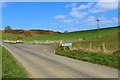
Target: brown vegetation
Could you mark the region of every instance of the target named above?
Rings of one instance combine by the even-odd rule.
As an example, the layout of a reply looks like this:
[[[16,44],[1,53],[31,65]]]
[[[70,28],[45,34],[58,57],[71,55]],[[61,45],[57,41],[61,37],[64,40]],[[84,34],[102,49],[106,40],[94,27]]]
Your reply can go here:
[[[59,34],[61,32],[56,32],[49,30],[39,30],[35,29],[29,30],[22,30],[18,29],[20,30],[13,30],[5,31],[5,33],[20,34],[23,34],[31,36],[34,35],[38,35],[51,34]]]
[[[2,31],[4,30],[0,30],[0,33],[4,32]]]

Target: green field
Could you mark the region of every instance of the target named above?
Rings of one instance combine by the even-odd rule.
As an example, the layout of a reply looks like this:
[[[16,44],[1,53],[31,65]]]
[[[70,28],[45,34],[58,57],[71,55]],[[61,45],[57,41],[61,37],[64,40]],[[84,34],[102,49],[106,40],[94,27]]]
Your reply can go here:
[[[2,47],[0,45],[0,80],[2,77]]]
[[[102,28],[98,30],[96,29],[91,30],[79,31],[72,32],[59,34],[45,35],[34,35],[31,37],[25,37],[25,35],[23,34],[17,34],[3,33],[2,37],[3,41],[5,39],[15,40],[18,37],[23,37],[24,42],[27,43],[35,41],[39,41],[54,40],[62,40],[64,43],[64,41],[67,42],[73,42],[73,46],[72,47],[76,49],[79,49],[77,48],[81,47],[81,49],[87,51],[85,50],[90,50],[90,44],[92,44],[92,47],[91,47],[94,52],[96,50],[97,51],[108,53],[112,53],[118,50],[118,30],[119,32],[118,28],[120,27],[109,27],[107,28]],[[103,44],[105,44],[105,50],[103,51]]]
[[[99,51],[103,52],[103,46],[105,43],[105,52],[110,53],[111,53],[118,50],[118,31],[117,28],[114,32],[114,30],[110,32],[107,34],[107,33],[102,35],[101,33],[101,37],[98,37],[90,39],[87,40],[74,42],[74,45],[72,46],[79,46],[83,49],[88,49],[89,51],[90,47],[90,43],[91,44],[91,48],[93,51],[99,49]]]
[[[42,40],[75,40],[84,39],[88,40],[86,39],[91,39],[95,38],[99,36],[105,36],[113,33],[118,32],[118,27],[112,27],[110,28],[106,28],[100,29],[98,32],[96,29],[92,30],[79,31],[67,33],[58,34],[48,35],[33,35],[32,37],[24,37],[25,35],[21,34],[14,34],[6,33],[8,34],[4,33],[2,35],[2,39],[14,39],[20,36],[21,36],[25,38],[22,39],[26,41]]]
[[[25,71],[23,67],[19,64],[17,63],[13,57],[5,48],[1,47],[2,49],[1,48],[2,52],[2,78],[28,78],[28,73],[26,72]]]
[[[20,34],[16,34],[6,33],[2,33],[2,39],[5,40],[5,39],[14,40],[19,37],[23,36],[24,37],[26,35]]]
[[[43,35],[39,36],[40,35],[36,36],[25,38],[25,41],[42,40],[75,40],[84,39],[88,40],[86,39],[91,39],[95,38],[99,36],[103,36],[108,35],[110,34],[118,31],[118,28],[117,27],[114,27],[110,28],[100,29],[99,31],[95,30],[78,31],[74,32],[60,34],[50,35],[45,35],[41,36]]]
[[[110,55],[106,54],[91,52],[86,52],[81,50],[77,50],[76,52],[76,50],[68,51],[62,51],[57,49],[55,54],[68,57],[80,60],[90,62],[92,63],[104,65],[115,68],[119,68],[120,70],[120,65],[119,63],[118,65],[120,56],[117,55],[119,54],[108,54]]]

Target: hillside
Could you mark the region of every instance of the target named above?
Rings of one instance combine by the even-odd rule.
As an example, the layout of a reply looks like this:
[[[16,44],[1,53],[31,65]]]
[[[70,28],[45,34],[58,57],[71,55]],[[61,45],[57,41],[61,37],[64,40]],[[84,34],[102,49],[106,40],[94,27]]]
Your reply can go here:
[[[4,30],[2,31],[2,35],[1,35],[3,40],[6,39],[16,40],[17,39],[23,39],[23,40],[28,37],[30,38],[31,37],[39,35],[39,36],[44,35],[49,35],[49,34],[51,35],[56,34],[60,34],[60,32],[56,32],[49,30],[39,30],[35,29],[27,30],[22,30],[18,29],[20,30],[12,30],[8,31]]]
[[[114,27],[110,28],[103,28],[98,31],[95,29],[93,30],[79,31],[67,33],[58,34],[50,35],[39,35],[31,37],[25,38],[26,41],[41,40],[77,40],[81,39],[79,40],[83,39],[84,40],[91,39],[95,38],[93,39],[100,37],[106,36],[111,34],[119,32],[118,31],[118,27]]]
[[[111,27],[109,28],[105,28],[99,29],[99,31],[95,29],[93,30],[79,31],[67,33],[63,33],[61,34],[58,32],[49,31],[37,30],[21,31],[15,31],[11,33],[4,33],[3,31],[2,38],[3,39],[15,39],[20,38],[26,41],[42,40],[86,40],[84,41],[88,40],[92,40],[93,42],[93,39],[99,41],[104,40],[102,41],[106,41],[106,39],[110,40],[111,39],[115,40],[117,37],[118,31],[118,27]]]
[[[36,31],[32,30],[30,33],[32,34],[32,37],[29,33],[28,35],[24,34],[19,34],[7,33],[3,33],[2,36],[3,41],[5,39],[13,40],[20,39],[24,40],[25,43],[30,43],[36,41],[40,41],[40,42],[44,41],[43,42],[47,40],[47,41],[50,40],[63,40],[63,42],[72,42],[73,44],[72,46],[73,48],[78,50],[81,49],[86,51],[87,50],[100,51],[109,53],[113,52],[112,53],[116,51],[118,51],[118,34],[119,30],[118,30],[120,27],[111,27],[107,28],[103,28],[98,30],[94,29],[95,30],[78,31],[67,33],[58,33],[50,34],[46,34],[46,31],[44,34],[36,33],[40,31]],[[105,46],[105,50],[103,50],[104,48]],[[91,44],[91,48],[90,46]]]
[[[63,40],[64,43],[64,41],[67,42],[71,42],[72,40],[73,44],[73,46],[72,44],[73,49],[77,50],[81,49],[82,50],[89,51],[93,50],[91,51],[96,51],[108,53],[112,53],[118,51],[118,27],[112,27],[108,28],[105,28],[99,29],[99,31],[95,29],[93,30],[79,31],[67,33],[60,34],[48,35],[43,35],[39,36],[39,35],[31,37],[25,38],[26,43],[28,41],[32,41],[37,40],[35,41],[48,40]],[[90,46],[91,44],[91,48]]]

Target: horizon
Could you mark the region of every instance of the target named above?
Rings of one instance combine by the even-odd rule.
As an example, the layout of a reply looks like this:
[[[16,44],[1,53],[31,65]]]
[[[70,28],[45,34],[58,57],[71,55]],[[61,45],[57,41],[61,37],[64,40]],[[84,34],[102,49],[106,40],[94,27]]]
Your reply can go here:
[[[25,30],[23,31],[32,30],[39,30],[48,31],[59,32],[59,31],[48,30],[40,29],[11,29],[14,30]],[[114,26],[108,27],[98,28],[101,29],[105,29],[116,28],[120,27],[119,24],[118,26]],[[69,32],[68,30],[68,33],[74,32],[85,31],[96,30],[98,29],[90,29],[88,30],[84,30],[72,31]],[[0,29],[0,31],[4,31],[6,29]],[[64,32],[60,32],[60,33],[64,33],[65,31]]]
[[[88,30],[95,29],[97,28],[97,24],[96,19],[99,19],[100,21],[100,28],[104,28],[109,27],[118,26],[118,5],[115,5],[118,3],[112,2],[74,2],[5,2],[3,3],[2,12],[2,29],[5,29],[6,26],[11,26],[12,29],[23,29],[27,30],[32,29],[49,30],[62,32],[67,31],[71,32],[75,31]]]

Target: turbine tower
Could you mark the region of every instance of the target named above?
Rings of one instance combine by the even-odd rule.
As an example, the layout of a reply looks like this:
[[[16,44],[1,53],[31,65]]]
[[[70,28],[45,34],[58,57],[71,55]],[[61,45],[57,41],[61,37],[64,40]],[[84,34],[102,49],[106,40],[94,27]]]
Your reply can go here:
[[[99,21],[101,20],[97,19],[96,22],[97,20],[97,30],[99,30]]]

